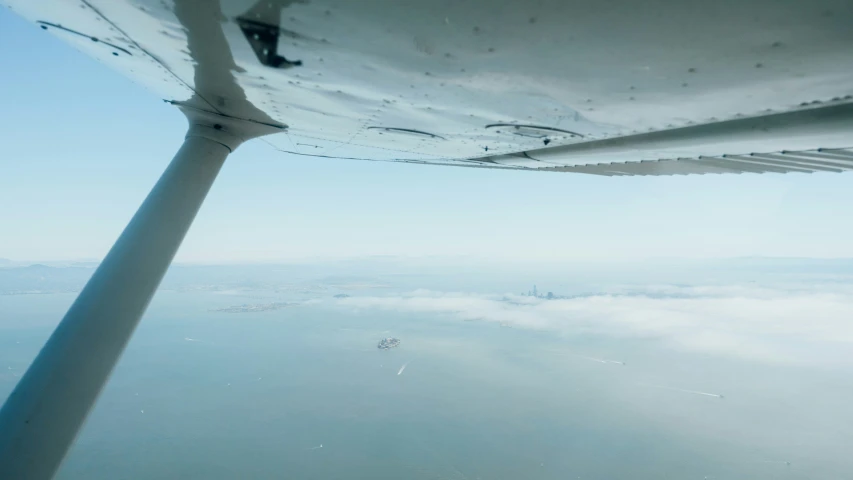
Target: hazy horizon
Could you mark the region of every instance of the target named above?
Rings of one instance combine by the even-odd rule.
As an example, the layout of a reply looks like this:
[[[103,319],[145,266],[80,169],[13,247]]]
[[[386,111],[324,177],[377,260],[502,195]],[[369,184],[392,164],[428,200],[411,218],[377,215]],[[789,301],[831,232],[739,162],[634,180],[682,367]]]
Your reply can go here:
[[[807,479],[841,477],[853,468],[846,451],[853,434],[842,426],[851,422],[853,355],[853,263],[766,261],[695,266],[589,269],[421,268],[378,261],[335,265],[173,266],[57,478],[62,480],[122,478],[349,477],[438,479],[695,478]],[[0,398],[8,393],[70,304],[92,268],[40,267],[33,276],[14,277],[31,268],[0,269]],[[386,352],[377,350],[376,341],[389,335],[401,339],[401,346]],[[42,290],[11,291],[9,285],[33,286]],[[535,285],[540,297],[528,295]]]

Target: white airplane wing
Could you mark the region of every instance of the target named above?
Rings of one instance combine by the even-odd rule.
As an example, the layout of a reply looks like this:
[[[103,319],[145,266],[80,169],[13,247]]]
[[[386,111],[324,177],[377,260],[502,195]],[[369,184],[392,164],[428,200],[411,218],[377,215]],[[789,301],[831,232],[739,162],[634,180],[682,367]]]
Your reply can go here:
[[[301,156],[610,175],[666,175],[679,174],[843,171],[853,167],[853,71],[849,61],[853,35],[853,2],[845,0],[526,0],[357,1],[345,0],[2,0],[18,13],[145,86],[165,100],[185,107],[287,128],[262,139],[280,151]]]

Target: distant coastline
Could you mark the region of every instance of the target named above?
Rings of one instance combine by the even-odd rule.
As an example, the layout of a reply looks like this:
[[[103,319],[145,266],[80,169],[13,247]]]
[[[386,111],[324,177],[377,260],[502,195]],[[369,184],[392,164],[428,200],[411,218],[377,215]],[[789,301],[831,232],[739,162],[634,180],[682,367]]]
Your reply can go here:
[[[296,306],[296,303],[286,302],[273,302],[275,303],[261,304],[244,304],[209,310],[213,312],[226,313],[251,313],[278,310],[284,308]]]

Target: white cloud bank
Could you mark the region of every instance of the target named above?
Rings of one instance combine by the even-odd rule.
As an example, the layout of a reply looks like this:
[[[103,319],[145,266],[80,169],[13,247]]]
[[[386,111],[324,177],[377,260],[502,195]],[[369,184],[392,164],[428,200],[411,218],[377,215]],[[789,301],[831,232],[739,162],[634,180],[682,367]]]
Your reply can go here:
[[[749,285],[686,287],[665,285],[649,287],[620,294],[603,294],[556,300],[547,300],[514,295],[487,295],[437,292],[420,290],[394,297],[353,297],[340,300],[337,304],[361,309],[373,308],[404,312],[420,312],[447,315],[460,319],[502,323],[521,328],[548,330],[567,335],[590,333],[623,338],[655,339],[674,349],[739,357],[766,362],[811,365],[853,365],[853,285],[774,288],[761,288]]]

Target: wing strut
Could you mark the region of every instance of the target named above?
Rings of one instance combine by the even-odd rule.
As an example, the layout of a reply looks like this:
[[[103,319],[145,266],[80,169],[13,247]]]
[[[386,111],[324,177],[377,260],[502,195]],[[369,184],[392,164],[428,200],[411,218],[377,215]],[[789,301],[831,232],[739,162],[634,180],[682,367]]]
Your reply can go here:
[[[218,115],[184,109],[190,121],[190,127],[184,143],[164,173],[70,308],[60,323],[0,410],[0,479],[49,479],[54,475],[130,338],[172,260],[228,154],[246,138],[257,136],[257,132],[239,131]]]

